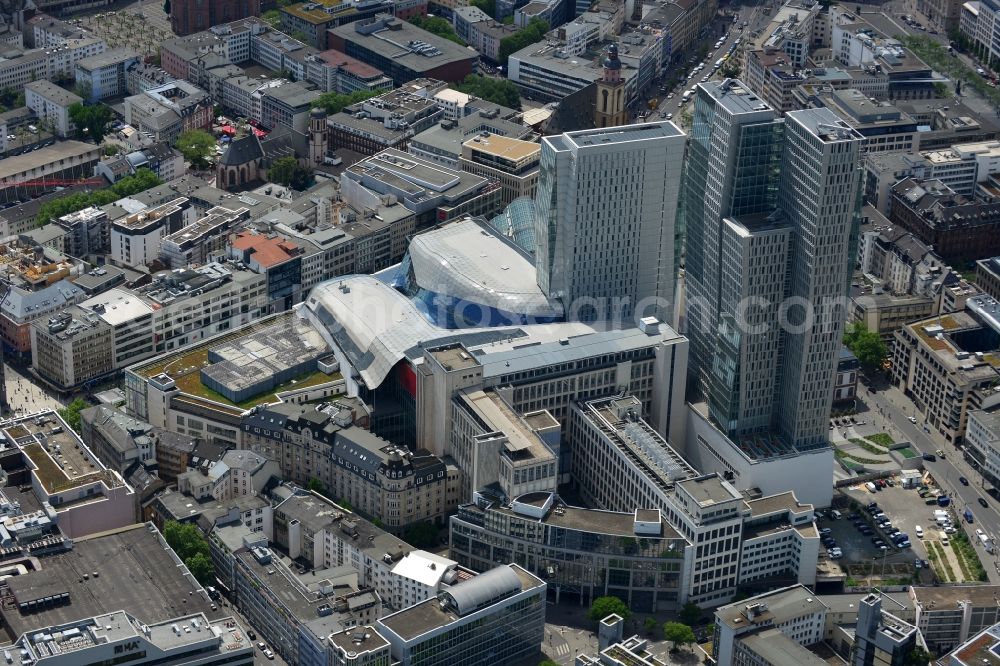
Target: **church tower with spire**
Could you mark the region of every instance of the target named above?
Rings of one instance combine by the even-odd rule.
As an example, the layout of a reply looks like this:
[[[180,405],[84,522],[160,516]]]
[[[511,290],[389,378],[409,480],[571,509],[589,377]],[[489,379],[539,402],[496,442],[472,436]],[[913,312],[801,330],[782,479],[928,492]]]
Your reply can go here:
[[[603,61],[603,78],[596,82],[597,98],[595,108],[595,126],[599,128],[626,125],[627,121],[627,112],[625,106],[625,83],[621,75],[621,62],[618,55],[618,47],[613,42],[608,48],[606,57]]]

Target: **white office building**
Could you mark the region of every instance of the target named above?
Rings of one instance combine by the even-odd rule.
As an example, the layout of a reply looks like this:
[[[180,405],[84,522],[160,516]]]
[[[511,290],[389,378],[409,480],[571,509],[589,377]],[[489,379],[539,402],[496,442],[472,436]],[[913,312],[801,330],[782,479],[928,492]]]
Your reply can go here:
[[[718,608],[715,613],[715,629],[713,635],[713,654],[718,664],[767,666],[773,664],[812,666],[823,662],[803,647],[823,641],[828,607],[805,586],[798,585],[776,590]]]
[[[26,106],[33,111],[38,118],[47,118],[52,123],[52,127],[56,135],[65,138],[75,127],[69,118],[68,108],[76,103],[82,102],[82,98],[47,80],[43,79],[30,82],[24,86],[25,102]]]
[[[66,664],[96,664],[127,663],[139,665],[152,664],[159,666],[211,666],[215,665],[250,666],[254,663],[254,647],[243,628],[230,618],[210,620],[202,613],[151,624],[146,624],[124,611],[120,610],[51,627],[39,628],[23,635],[5,652],[7,664],[13,666],[60,666]]]
[[[686,137],[671,121],[574,132],[543,138],[539,182],[536,200],[536,264],[538,285],[547,296],[561,300],[571,320],[617,320],[623,325],[636,325],[634,319],[651,314],[671,322],[680,244],[675,220]]]

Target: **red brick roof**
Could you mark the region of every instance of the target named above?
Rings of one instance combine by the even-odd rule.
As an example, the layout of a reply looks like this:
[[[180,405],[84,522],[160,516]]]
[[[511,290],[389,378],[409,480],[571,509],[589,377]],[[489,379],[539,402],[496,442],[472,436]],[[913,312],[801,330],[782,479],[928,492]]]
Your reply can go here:
[[[253,260],[261,266],[267,268],[280,264],[300,254],[300,248],[295,244],[280,237],[270,237],[248,232],[239,232],[231,244],[233,248],[242,251],[250,251]]]
[[[366,79],[376,77],[383,74],[382,71],[335,49],[331,49],[318,54],[326,63],[332,66],[339,66],[349,73],[359,78]]]

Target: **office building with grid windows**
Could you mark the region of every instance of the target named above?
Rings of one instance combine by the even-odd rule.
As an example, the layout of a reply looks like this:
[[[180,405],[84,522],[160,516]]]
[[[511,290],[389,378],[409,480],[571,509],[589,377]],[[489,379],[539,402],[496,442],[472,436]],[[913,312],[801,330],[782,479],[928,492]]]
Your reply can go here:
[[[548,297],[561,299],[573,320],[620,320],[621,325],[634,325],[639,317],[651,315],[673,322],[673,304],[680,245],[675,219],[686,135],[671,122],[659,122],[566,133],[543,138],[536,201],[535,258],[538,286]]]

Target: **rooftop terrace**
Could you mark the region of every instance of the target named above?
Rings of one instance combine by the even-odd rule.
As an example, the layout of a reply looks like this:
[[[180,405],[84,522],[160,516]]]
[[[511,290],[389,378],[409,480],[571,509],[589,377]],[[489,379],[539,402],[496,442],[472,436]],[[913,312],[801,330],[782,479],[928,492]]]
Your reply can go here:
[[[305,326],[304,332],[308,333],[312,328],[302,324],[293,312],[285,312],[259,322],[251,329],[242,328],[227,334],[211,338],[173,353],[165,354],[133,367],[135,373],[147,379],[162,375],[174,380],[179,390],[197,399],[207,400],[229,407],[245,410],[257,405],[278,401],[277,394],[294,389],[304,389],[340,379],[340,373],[327,374],[317,369],[313,369],[252,397],[239,402],[232,401],[202,383],[201,370],[212,365],[208,355],[210,349],[238,341],[260,331],[262,326],[291,327]]]
[[[122,481],[107,469],[54,411],[6,422],[0,428],[6,440],[0,444],[0,450],[9,449],[13,446],[17,446],[31,462],[36,475],[46,492],[50,495],[96,482],[102,482],[109,487],[121,485]]]

